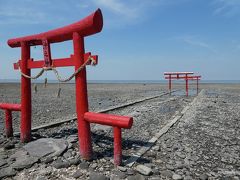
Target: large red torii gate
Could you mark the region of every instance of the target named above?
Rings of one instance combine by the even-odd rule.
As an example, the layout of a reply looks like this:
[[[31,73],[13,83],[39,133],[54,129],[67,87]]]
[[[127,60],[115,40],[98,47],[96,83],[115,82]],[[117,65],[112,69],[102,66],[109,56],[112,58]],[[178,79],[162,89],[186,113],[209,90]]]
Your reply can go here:
[[[84,37],[95,34],[101,31],[103,26],[103,18],[100,8],[98,10],[81,20],[73,24],[60,28],[43,33],[19,38],[12,39],[8,40],[8,45],[13,48],[17,47],[21,47],[21,60],[14,64],[14,69],[20,69],[22,75],[21,78],[21,104],[16,104],[0,103],[0,108],[5,109],[6,115],[6,128],[7,136],[12,136],[12,124],[11,111],[21,111],[21,128],[20,126],[21,142],[27,142],[31,140],[31,115],[32,111],[31,98],[31,69],[36,68],[42,68],[38,77],[46,70],[53,70],[57,73],[55,68],[58,67],[75,66],[75,73],[70,77],[75,77],[76,97],[76,107],[78,127],[78,133],[81,156],[85,159],[91,159],[92,153],[92,148],[90,127],[90,123],[96,123],[106,125],[113,126],[114,130],[114,161],[116,165],[120,165],[122,157],[121,136],[121,128],[131,128],[133,121],[132,117],[121,116],[88,112],[88,98],[87,93],[86,70],[85,66],[93,62],[97,64],[98,56],[92,56],[91,53],[85,53],[84,42]],[[68,58],[52,59],[51,54],[51,44],[61,42],[73,39],[73,45],[74,53]],[[42,45],[43,47],[44,60],[37,60],[31,59],[30,46]]]

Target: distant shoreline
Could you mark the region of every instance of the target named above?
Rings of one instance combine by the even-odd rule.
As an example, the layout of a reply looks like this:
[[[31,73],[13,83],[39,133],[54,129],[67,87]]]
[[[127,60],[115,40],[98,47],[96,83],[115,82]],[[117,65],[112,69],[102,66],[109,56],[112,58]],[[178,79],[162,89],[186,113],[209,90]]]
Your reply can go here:
[[[88,80],[87,82],[90,84],[164,84],[168,82],[167,80]],[[200,83],[203,84],[240,84],[240,80],[201,80]],[[20,83],[20,80],[15,79],[11,79],[3,80],[5,79],[0,79],[0,83]],[[32,80],[32,83],[44,83],[44,80]],[[185,81],[183,80],[177,80],[173,82],[179,84],[185,83]],[[48,83],[52,83],[54,84],[56,83],[60,83],[56,80],[48,80]],[[73,79],[73,81],[67,82],[71,84],[76,82]],[[191,81],[189,82],[193,82],[195,81]]]

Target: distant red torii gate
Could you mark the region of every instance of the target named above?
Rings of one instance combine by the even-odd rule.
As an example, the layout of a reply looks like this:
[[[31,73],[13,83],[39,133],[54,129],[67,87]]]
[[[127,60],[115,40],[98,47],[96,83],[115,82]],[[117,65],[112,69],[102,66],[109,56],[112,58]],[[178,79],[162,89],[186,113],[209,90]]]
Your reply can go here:
[[[199,92],[199,80],[201,80],[201,76],[197,75],[198,76],[188,76],[188,80],[196,80],[197,82],[197,95]]]
[[[171,96],[172,82],[172,80],[175,79],[184,79],[186,83],[185,85],[186,89],[186,96],[188,96],[188,76],[195,73],[191,72],[164,72],[165,79],[168,79],[169,81],[169,92]]]

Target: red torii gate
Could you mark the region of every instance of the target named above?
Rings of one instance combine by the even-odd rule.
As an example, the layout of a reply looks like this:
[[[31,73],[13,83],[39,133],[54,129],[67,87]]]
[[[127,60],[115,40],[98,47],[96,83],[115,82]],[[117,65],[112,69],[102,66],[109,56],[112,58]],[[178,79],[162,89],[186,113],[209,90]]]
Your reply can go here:
[[[95,34],[101,31],[103,26],[103,18],[100,8],[98,10],[81,20],[73,24],[47,32],[34,35],[8,40],[8,45],[13,48],[17,47],[21,47],[21,60],[14,64],[14,69],[20,69],[22,75],[21,78],[21,104],[16,104],[0,103],[0,108],[5,109],[6,115],[6,128],[7,136],[12,136],[12,124],[11,111],[21,111],[21,128],[20,126],[21,142],[27,142],[31,140],[31,115],[32,111],[31,98],[31,78],[31,69],[36,68],[43,68],[36,77],[40,76],[47,70],[52,70],[58,75],[56,68],[57,67],[75,66],[75,71],[71,77],[75,77],[76,91],[76,107],[78,127],[78,133],[80,149],[80,153],[83,158],[88,160],[91,159],[92,153],[92,148],[90,127],[90,123],[96,123],[106,125],[113,126],[114,130],[114,161],[116,165],[120,165],[122,157],[121,136],[121,128],[131,128],[133,121],[132,117],[121,116],[88,112],[88,101],[86,75],[86,65],[90,64],[91,61],[96,64],[99,56],[92,56],[91,53],[85,53],[84,44],[84,37]],[[51,54],[51,49],[50,44],[62,42],[69,40],[73,40],[73,44],[74,54],[69,57],[71,58],[52,59]],[[30,46],[42,45],[43,47],[44,60],[32,60],[30,54]]]
[[[188,80],[196,80],[197,82],[197,95],[199,92],[199,81],[201,78],[201,76],[197,75],[199,76],[188,76]]]
[[[168,79],[169,81],[169,92],[171,96],[172,83],[171,81],[175,79],[184,79],[186,83],[185,85],[186,89],[186,96],[188,96],[188,82],[189,78],[188,80],[189,75],[194,74],[193,72],[164,72],[165,79]]]

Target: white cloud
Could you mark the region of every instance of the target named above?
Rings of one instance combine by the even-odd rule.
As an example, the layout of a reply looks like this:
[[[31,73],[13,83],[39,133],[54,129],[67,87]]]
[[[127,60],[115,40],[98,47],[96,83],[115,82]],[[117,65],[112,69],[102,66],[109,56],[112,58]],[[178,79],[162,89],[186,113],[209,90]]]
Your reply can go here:
[[[182,41],[187,44],[194,46],[196,46],[207,49],[213,52],[216,52],[212,46],[208,43],[201,40],[201,39],[196,36],[186,35],[188,36],[183,36],[175,38],[178,39]]]
[[[240,14],[240,0],[214,0],[212,4],[215,8],[214,13],[213,11],[214,15],[223,15],[227,17],[232,17]]]
[[[151,16],[152,12],[161,10],[161,7],[164,7],[174,5],[188,1],[189,0],[130,0],[126,1],[120,0],[91,0],[91,2],[102,9],[109,14],[107,18],[105,18],[105,22],[107,22],[107,25],[114,26],[122,26],[131,24],[135,24],[143,21],[147,19]]]

